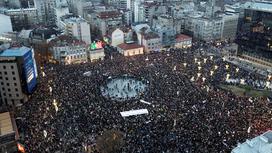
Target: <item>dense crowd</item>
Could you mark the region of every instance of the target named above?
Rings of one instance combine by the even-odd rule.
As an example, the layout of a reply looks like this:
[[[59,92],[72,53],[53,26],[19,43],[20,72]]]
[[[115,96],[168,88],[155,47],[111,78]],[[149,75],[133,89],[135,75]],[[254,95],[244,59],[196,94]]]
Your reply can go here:
[[[176,49],[175,51],[129,57],[115,56],[111,59],[94,63],[77,64],[64,66],[58,65],[45,65],[41,71],[39,83],[36,91],[29,102],[25,104],[18,110],[17,115],[24,118],[19,126],[24,132],[24,144],[27,152],[36,153],[77,153],[86,152],[90,146],[95,149],[97,137],[108,129],[115,129],[124,133],[125,144],[121,149],[121,153],[228,153],[240,142],[244,142],[247,138],[251,138],[267,130],[272,127],[272,117],[271,108],[266,98],[255,98],[244,96],[238,96],[229,91],[221,89],[219,85],[226,83],[226,77],[237,79],[243,79],[250,84],[250,80],[264,80],[268,78],[248,72],[229,63],[218,57],[212,56],[195,57],[194,54]],[[123,101],[111,100],[102,96],[100,88],[107,82],[109,77],[123,76],[125,74],[149,81],[147,94],[143,94],[137,99],[130,99]],[[124,118],[120,115],[120,111],[129,111],[135,109],[147,109],[149,114]],[[140,103],[139,98],[151,103],[151,105]],[[87,76],[82,75],[87,71],[91,73]]]

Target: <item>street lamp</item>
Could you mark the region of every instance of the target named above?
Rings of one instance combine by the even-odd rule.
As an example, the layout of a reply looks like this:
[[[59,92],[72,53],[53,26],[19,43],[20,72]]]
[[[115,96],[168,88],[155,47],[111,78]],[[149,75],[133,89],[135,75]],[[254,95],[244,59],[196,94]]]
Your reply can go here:
[[[213,56],[210,56],[210,60],[213,60]]]
[[[201,75],[201,73],[197,73],[198,79]]]
[[[202,81],[205,82],[206,78],[204,77],[203,76]]]
[[[230,76],[230,74],[227,74],[226,76],[226,80],[229,80]]]
[[[245,80],[243,79],[241,79],[240,82],[240,84],[244,85],[245,84]]]
[[[188,66],[187,65],[187,63],[183,63],[184,67]]]
[[[49,90],[49,92],[52,93],[52,87],[50,85]]]
[[[207,58],[204,58],[204,63],[208,62],[207,61]]]
[[[211,70],[210,73],[211,77],[212,75],[213,77],[214,71]]]
[[[202,67],[200,65],[198,68],[199,72],[200,71]]]
[[[217,65],[214,66],[215,68],[216,71],[218,68],[218,66]]]
[[[197,63],[197,58],[194,59],[195,63]]]
[[[53,102],[54,108],[55,106],[55,111],[58,112],[58,106],[56,105],[58,105],[56,101],[56,99],[54,99]]]
[[[227,65],[229,64],[225,65],[227,71],[229,69],[229,65]]]
[[[237,74],[239,72],[239,68],[237,66],[236,70]]]

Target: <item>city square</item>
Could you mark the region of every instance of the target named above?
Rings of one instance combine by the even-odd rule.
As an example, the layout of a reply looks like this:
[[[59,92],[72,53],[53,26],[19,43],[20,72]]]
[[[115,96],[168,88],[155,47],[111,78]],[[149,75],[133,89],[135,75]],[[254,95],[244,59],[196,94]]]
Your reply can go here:
[[[120,148],[119,152],[203,152],[229,152],[239,142],[243,142],[249,137],[256,136],[271,128],[271,106],[266,99],[259,97],[238,96],[231,92],[220,88],[219,84],[226,84],[226,77],[235,78],[267,80],[267,78],[256,74],[248,76],[249,72],[240,68],[237,72],[237,67],[225,61],[221,58],[213,56],[196,57],[191,53],[177,49],[171,52],[143,55],[125,58],[121,56],[116,56],[111,60],[99,62],[92,64],[71,65],[64,67],[49,65],[43,66],[40,72],[44,74],[40,81],[42,82],[30,101],[19,109],[17,114],[26,118],[21,126],[25,132],[25,144],[27,152],[96,152],[96,139],[106,130],[114,129],[123,132],[125,145]],[[147,79],[149,83],[148,92],[139,97],[152,104],[141,103],[138,98],[119,101],[115,99],[105,98],[101,92],[101,85],[105,85],[112,76],[123,76],[126,75]],[[119,112],[138,109],[147,109],[149,113],[137,116],[132,116],[125,118],[121,116]],[[93,72],[88,76],[81,75],[87,71]],[[250,81],[244,82],[251,86]]]
[[[272,153],[272,0],[0,0],[0,153]]]

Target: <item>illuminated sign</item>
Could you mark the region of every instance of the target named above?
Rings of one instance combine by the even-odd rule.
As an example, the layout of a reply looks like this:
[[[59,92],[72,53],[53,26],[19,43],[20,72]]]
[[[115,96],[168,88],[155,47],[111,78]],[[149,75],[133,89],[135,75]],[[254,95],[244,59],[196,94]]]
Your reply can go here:
[[[26,86],[27,90],[28,93],[32,93],[37,83],[35,71],[35,64],[32,56],[32,52],[30,51],[24,55],[24,64],[23,66],[24,78],[26,82]]]
[[[92,50],[100,49],[103,48],[103,42],[101,41],[96,42],[94,41],[95,42],[91,43],[89,48]]]

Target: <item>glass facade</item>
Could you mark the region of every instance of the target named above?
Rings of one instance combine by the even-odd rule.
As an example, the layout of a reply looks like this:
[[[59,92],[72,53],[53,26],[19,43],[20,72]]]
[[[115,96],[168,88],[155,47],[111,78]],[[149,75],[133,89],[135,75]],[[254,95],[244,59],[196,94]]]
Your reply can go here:
[[[238,55],[242,56],[244,55],[259,59],[268,62],[272,63],[272,29],[271,31],[272,25],[272,9],[271,12],[263,11],[251,9],[245,9],[243,22],[240,27],[241,31],[239,31],[237,38],[237,42],[239,46],[239,48]]]

